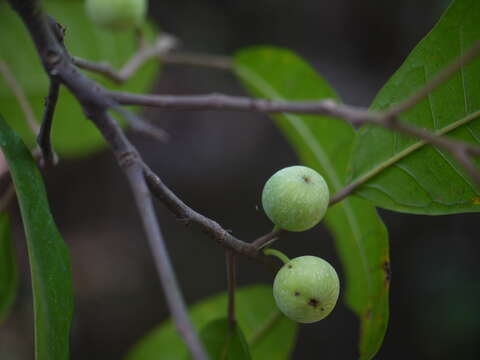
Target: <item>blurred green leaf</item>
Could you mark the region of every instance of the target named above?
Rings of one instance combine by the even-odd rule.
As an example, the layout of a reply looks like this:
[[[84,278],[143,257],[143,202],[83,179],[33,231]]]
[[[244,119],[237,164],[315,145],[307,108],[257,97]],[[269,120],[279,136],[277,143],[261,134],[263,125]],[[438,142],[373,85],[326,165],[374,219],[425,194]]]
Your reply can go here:
[[[0,145],[7,161],[16,191],[26,235],[32,281],[35,321],[35,355],[37,360],[69,360],[69,333],[73,309],[73,297],[69,256],[67,248],[57,229],[50,211],[43,181],[38,169],[29,151],[19,137],[13,131],[0,115]]]
[[[361,322],[360,353],[362,359],[371,359],[381,346],[388,322],[388,293],[389,283],[386,279],[389,260],[387,230],[373,207],[363,200],[349,198],[335,205],[327,211],[326,225],[333,234],[347,277],[346,302],[359,317]],[[237,75],[251,93],[258,97],[276,100],[319,100],[327,98],[337,99],[336,95],[326,81],[322,78],[306,63],[290,51],[269,47],[260,47],[243,50],[235,56],[235,68]],[[301,159],[303,163],[315,169],[324,176],[332,193],[343,188],[347,162],[355,135],[354,129],[343,121],[325,117],[288,114],[281,114],[272,116]]]
[[[242,329],[250,349],[252,359],[257,360],[287,360],[294,345],[298,326],[294,323],[279,313],[273,299],[271,286],[256,285],[238,289],[236,296],[236,314],[239,327]],[[186,357],[188,352],[170,320],[163,323],[152,331],[137,344],[127,356],[127,360],[178,360]],[[227,310],[227,297],[226,293],[221,293],[192,306],[189,311],[192,320],[196,328],[200,329],[213,320],[224,318]]]
[[[17,265],[13,248],[10,230],[10,224],[8,215],[4,212],[0,214],[0,323],[7,315],[14,301],[18,285],[18,274]]]
[[[93,25],[87,17],[84,8],[84,1],[73,0],[69,1],[45,1],[46,10],[60,23],[66,27],[65,43],[71,55],[80,57],[93,61],[110,63],[115,68],[120,69],[135,51],[135,31],[120,31],[112,32],[100,29]],[[32,42],[22,22],[6,3],[2,2],[0,6],[0,59],[6,62],[25,92],[39,122],[43,116],[44,98],[48,92],[48,81]],[[53,130],[53,144],[56,151],[63,157],[75,157],[88,155],[102,148],[105,144],[103,139],[95,127],[85,116],[76,100],[66,89],[62,88],[55,114]],[[0,109],[10,124],[22,137],[29,146],[34,146],[34,136],[24,120],[24,116],[16,100],[0,75]],[[124,85],[119,86],[99,75],[86,74],[109,88],[135,92],[143,92],[148,91],[155,78],[159,65],[158,61],[152,60],[147,63],[130,79]],[[143,29],[148,40],[155,38],[155,29],[149,24],[144,24]]]
[[[381,171],[355,193],[369,200],[378,206],[396,211],[432,215],[480,211],[480,193],[462,167],[457,164],[448,153],[431,146],[425,146],[399,159],[394,158],[419,142],[415,139],[408,138],[381,128],[366,126],[359,131],[352,155],[351,167],[352,171],[352,181],[372,172]],[[477,18],[480,13],[480,2],[476,0],[455,0],[434,28],[414,49],[403,64],[379,92],[371,106],[371,110],[382,110],[402,101],[422,87],[440,71],[465,52],[480,39],[480,23]],[[468,116],[480,111],[480,59],[477,58],[434,91],[424,100],[413,108],[400,116],[400,120],[428,130],[443,130],[449,127],[455,128],[447,134],[455,139],[480,144],[480,118],[461,126]]]
[[[230,327],[228,319],[222,318],[210,322],[200,331],[200,337],[206,348],[211,360],[250,360],[251,358],[248,345],[244,335],[239,326],[237,324],[233,330]]]

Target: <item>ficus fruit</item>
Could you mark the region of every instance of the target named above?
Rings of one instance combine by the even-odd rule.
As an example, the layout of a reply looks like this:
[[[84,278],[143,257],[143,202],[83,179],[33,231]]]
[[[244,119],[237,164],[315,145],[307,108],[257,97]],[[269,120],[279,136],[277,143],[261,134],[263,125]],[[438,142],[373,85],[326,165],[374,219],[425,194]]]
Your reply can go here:
[[[275,278],[273,286],[273,294],[277,305],[281,312],[294,321],[302,323],[312,323],[321,320],[331,313],[338,299],[340,286],[338,276],[334,268],[326,261],[318,257],[312,256],[303,256],[292,259],[288,262],[280,269]]]
[[[329,191],[328,186],[322,176],[312,169],[304,166],[291,166],[278,171],[266,182],[262,194],[262,203],[265,213],[269,218],[278,228],[290,231],[302,231],[307,230],[318,224],[324,216],[328,207],[329,201]]]
[[[87,14],[94,24],[107,29],[114,30],[119,30],[130,29],[140,25],[145,19],[147,7],[147,0],[86,0],[86,10]]]

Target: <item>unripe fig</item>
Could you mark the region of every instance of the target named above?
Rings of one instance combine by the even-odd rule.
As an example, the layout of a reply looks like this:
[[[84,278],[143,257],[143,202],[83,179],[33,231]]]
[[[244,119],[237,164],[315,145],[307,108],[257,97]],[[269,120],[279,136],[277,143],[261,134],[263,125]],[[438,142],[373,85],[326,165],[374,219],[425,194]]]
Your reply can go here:
[[[329,189],[323,177],[314,170],[304,166],[291,166],[278,171],[265,184],[262,195],[262,202],[264,210],[268,217],[278,228],[290,231],[302,231],[307,230],[319,223],[324,216],[329,204]]]
[[[92,22],[99,26],[112,30],[121,30],[133,28],[141,24],[145,18],[147,7],[147,0],[86,0],[86,11]]]
[[[326,261],[318,257],[312,256],[302,256],[293,259],[285,264],[276,275],[273,286],[273,294],[277,305],[281,312],[291,319],[301,323],[312,323],[320,320],[328,316],[335,306],[339,295],[339,278],[334,268]]]

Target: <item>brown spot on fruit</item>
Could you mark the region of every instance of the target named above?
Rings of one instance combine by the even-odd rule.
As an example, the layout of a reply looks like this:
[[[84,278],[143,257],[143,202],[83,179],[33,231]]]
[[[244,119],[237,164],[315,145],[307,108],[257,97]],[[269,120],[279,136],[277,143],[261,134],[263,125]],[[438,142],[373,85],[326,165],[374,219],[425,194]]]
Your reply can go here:
[[[309,183],[310,182],[310,178],[308,176],[304,175],[303,177],[302,175],[302,180],[303,178],[304,182]]]
[[[308,305],[309,305],[315,308],[316,307],[317,307],[319,303],[317,299],[311,298],[308,303]]]
[[[300,292],[296,291],[295,291],[294,295],[296,296],[300,296]]]

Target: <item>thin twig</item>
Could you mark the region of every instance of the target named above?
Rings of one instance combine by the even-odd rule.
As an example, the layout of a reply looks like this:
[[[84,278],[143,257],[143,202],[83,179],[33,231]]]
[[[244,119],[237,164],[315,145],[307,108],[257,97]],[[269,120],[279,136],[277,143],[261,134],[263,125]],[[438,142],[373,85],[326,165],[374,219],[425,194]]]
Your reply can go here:
[[[141,41],[139,49],[124,66],[121,70],[117,71],[108,63],[97,63],[76,57],[73,58],[73,62],[79,67],[83,69],[101,74],[106,77],[119,84],[126,82],[129,78],[135,74],[140,67],[146,63],[150,59],[159,57],[163,54],[167,53],[176,47],[178,42],[175,37],[168,34],[162,33],[152,46],[148,46],[145,42]]]
[[[227,271],[228,293],[228,318],[230,329],[234,329],[236,325],[235,304],[236,280],[236,262],[235,253],[230,250],[226,250],[226,265]]]
[[[278,101],[253,98],[220,94],[194,95],[163,95],[137,94],[125,92],[114,91],[110,91],[109,96],[120,104],[125,105],[134,105],[154,107],[171,110],[205,110],[240,111],[266,113],[287,113],[324,115],[341,118],[349,122],[354,125],[360,125],[377,119],[379,115],[362,108],[339,104],[330,99],[319,101]]]
[[[2,60],[0,60],[0,72],[5,79],[8,86],[17,100],[24,114],[28,124],[31,130],[35,135],[38,134],[39,128],[37,121],[31,106],[20,84],[15,77],[11,71],[8,65]]]
[[[185,204],[181,199],[177,197],[149,167],[144,164],[144,170],[148,185],[153,194],[182,222],[186,225],[195,224],[199,226],[201,230],[210,236],[220,245],[237,253],[253,259],[265,264],[274,269],[277,268],[271,260],[264,256],[252,245],[237,238],[215,221],[199,213]]]
[[[53,118],[55,109],[58,99],[60,87],[60,83],[56,80],[52,78],[50,82],[49,92],[47,97],[45,99],[45,109],[43,118],[40,130],[38,134],[37,141],[41,150],[43,156],[43,160],[45,164],[53,164],[56,162],[55,155],[51,142],[51,130],[53,122]]]

